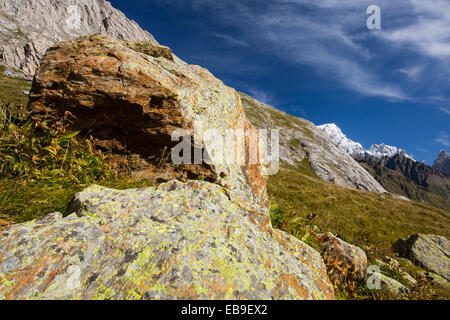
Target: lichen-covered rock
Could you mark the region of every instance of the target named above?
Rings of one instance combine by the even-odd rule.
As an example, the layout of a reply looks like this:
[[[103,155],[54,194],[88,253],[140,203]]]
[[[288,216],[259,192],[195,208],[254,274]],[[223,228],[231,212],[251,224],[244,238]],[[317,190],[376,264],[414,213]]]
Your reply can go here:
[[[398,281],[378,272],[373,272],[370,270],[368,270],[367,275],[368,277],[367,282],[370,283],[371,287],[375,287],[376,290],[381,290],[389,294],[394,297],[399,298],[407,296],[411,293],[409,289]]]
[[[402,257],[410,259],[412,262],[428,271],[435,273],[446,279],[448,281],[450,281],[450,242],[445,237],[431,234],[426,235],[424,234],[411,235],[407,240],[399,239],[393,246],[393,251],[398,253]]]
[[[92,186],[74,196],[65,219],[57,212],[36,220],[13,226],[0,232],[0,299],[334,299],[333,287],[327,277],[326,268],[319,253],[295,238],[268,226],[264,227],[255,220],[261,207],[253,203],[238,203],[231,201],[227,190],[215,184],[197,181],[186,182],[171,181],[156,188],[143,188],[120,191],[96,186]]]
[[[221,161],[224,150],[233,154],[243,154],[248,161],[251,147],[262,148],[265,143],[261,140],[245,139],[242,145],[238,143],[222,146],[219,141],[229,133],[228,129],[256,134],[243,112],[241,101],[235,90],[225,85],[207,70],[200,67],[187,64],[172,54],[170,49],[151,42],[127,42],[96,35],[56,44],[48,50],[35,77],[30,95],[30,106],[36,117],[52,114],[58,117],[71,113],[72,129],[81,131],[81,136],[92,136],[97,147],[105,151],[111,163],[117,168],[132,171],[135,176],[149,177],[166,181],[172,179],[185,180],[202,178],[210,182],[218,182],[229,189],[233,199],[246,202],[254,200],[267,206],[265,168],[258,157],[253,164],[249,162],[232,164]],[[171,160],[171,149],[180,142],[172,140],[172,134],[179,129],[186,130],[193,138],[204,138],[203,142],[195,145],[192,140],[192,158],[198,149],[203,156],[197,164],[174,164]],[[208,138],[207,131],[216,130],[216,136]]]
[[[367,267],[367,258],[365,252],[360,248],[350,244],[335,236],[331,233],[327,233],[320,238],[320,243],[322,250],[322,255],[333,276],[334,279],[341,283],[345,283],[346,279],[354,279],[361,280],[365,278]]]
[[[409,287],[411,287],[417,285],[417,280],[408,273],[401,269],[400,264],[397,260],[392,258],[388,256],[385,257],[386,262],[384,262],[378,259],[375,259],[375,263],[379,266],[384,268],[395,272],[399,272],[405,281],[408,283]]]

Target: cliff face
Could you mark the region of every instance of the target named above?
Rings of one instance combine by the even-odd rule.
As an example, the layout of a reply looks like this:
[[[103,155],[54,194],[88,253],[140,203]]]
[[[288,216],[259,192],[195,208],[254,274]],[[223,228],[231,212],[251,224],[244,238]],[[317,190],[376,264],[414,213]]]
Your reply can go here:
[[[134,41],[147,41],[157,43],[151,34],[143,30],[133,21],[127,19],[123,13],[113,8],[109,2],[104,0],[2,0],[0,4],[0,63],[23,71],[31,75],[34,74],[47,48],[57,42],[71,39],[82,35],[103,34],[113,38]]]
[[[306,158],[308,158],[315,173],[324,180],[346,187],[377,192],[386,192],[384,188],[363,168],[344,150],[340,148],[319,128],[309,121],[289,115],[270,106],[264,104],[242,93],[241,96],[246,114],[252,124],[258,128],[278,128],[280,131],[280,160],[286,164],[295,166],[299,162]]]

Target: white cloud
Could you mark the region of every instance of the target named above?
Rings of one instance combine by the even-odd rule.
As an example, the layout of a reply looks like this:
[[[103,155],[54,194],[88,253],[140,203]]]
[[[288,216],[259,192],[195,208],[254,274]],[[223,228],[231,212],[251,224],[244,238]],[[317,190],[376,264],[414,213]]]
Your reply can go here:
[[[445,113],[449,115],[450,115],[450,107],[441,107],[438,109]]]
[[[445,133],[441,133],[440,135],[435,141],[439,143],[448,147],[450,147],[450,139],[449,135]]]
[[[247,42],[243,40],[240,40],[228,35],[224,34],[220,34],[214,33],[213,36],[224,40],[233,45],[237,46],[241,46],[245,47],[249,46]]]
[[[262,102],[266,104],[270,104],[272,100],[272,96],[269,94],[256,88],[249,88],[248,90],[251,96],[257,100]]]
[[[421,152],[425,153],[429,152],[427,150],[421,147],[416,147],[417,150]]]
[[[270,0],[258,5],[252,0],[223,0],[219,1],[207,0],[159,0],[168,4],[182,6],[190,5],[196,9],[208,8],[214,19],[240,30],[238,40],[234,35],[215,34],[234,46],[253,47],[267,54],[275,56],[292,65],[298,65],[311,67],[328,79],[333,79],[341,85],[362,95],[401,99],[412,99],[416,93],[425,96],[444,96],[448,90],[447,80],[450,76],[450,9],[449,0],[379,0],[375,2],[371,0]],[[375,3],[381,7],[382,23],[382,30],[375,32],[366,29],[367,7]],[[397,74],[395,79],[389,76]]]
[[[420,77],[422,73],[423,67],[424,66],[412,66],[414,67],[404,68],[398,69],[397,72],[404,74],[408,79],[413,80],[419,80]]]

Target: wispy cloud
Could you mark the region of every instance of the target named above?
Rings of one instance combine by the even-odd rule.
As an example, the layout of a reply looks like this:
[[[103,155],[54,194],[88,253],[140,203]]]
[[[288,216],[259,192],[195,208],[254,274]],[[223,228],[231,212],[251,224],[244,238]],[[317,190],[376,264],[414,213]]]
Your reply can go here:
[[[404,68],[398,69],[397,72],[398,72],[405,75],[408,79],[413,80],[419,80],[423,69],[423,66],[412,66],[414,67]]]
[[[440,135],[435,141],[445,146],[450,147],[450,139],[449,135],[445,133],[441,133]]]
[[[420,147],[416,147],[417,150],[421,152],[426,153],[429,151],[424,148]]]
[[[439,108],[439,110],[440,110],[448,115],[450,115],[450,107],[443,107],[445,106]]]
[[[450,37],[448,32],[450,24],[450,7],[447,0],[376,0],[382,11],[382,29],[378,32],[369,31],[365,26],[367,15],[366,10],[369,5],[374,4],[374,0],[266,0],[262,6],[260,1],[252,0],[223,0],[219,1],[207,0],[158,0],[168,5],[183,7],[189,6],[197,10],[205,9],[214,20],[238,30],[239,38],[234,34],[215,33],[211,35],[222,39],[233,46],[252,47],[294,66],[305,66],[310,67],[322,76],[336,82],[336,87],[342,86],[364,96],[377,96],[392,99],[415,99],[417,94],[423,97],[446,97],[450,87],[446,80],[450,77]]]
[[[272,102],[272,96],[268,93],[263,91],[256,88],[251,88],[253,87],[247,89],[250,95],[251,96],[257,100],[258,100],[266,104],[271,104]]]
[[[245,41],[237,39],[229,35],[224,34],[220,34],[215,33],[213,36],[224,40],[226,41],[232,45],[246,47],[250,45]]]

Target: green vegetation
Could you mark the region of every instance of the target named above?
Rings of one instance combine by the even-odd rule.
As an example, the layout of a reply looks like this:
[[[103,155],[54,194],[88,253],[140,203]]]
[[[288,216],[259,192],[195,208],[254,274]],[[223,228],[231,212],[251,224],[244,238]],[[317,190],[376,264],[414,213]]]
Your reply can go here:
[[[43,119],[33,119],[24,106],[10,104],[0,105],[0,205],[2,209],[0,213],[0,226],[9,223],[27,221],[57,211],[64,213],[68,204],[75,193],[92,184],[100,184],[118,189],[152,185],[151,181],[135,181],[119,175],[110,168],[103,155],[93,148],[92,140],[78,136],[80,132],[73,132],[68,129],[72,116],[67,113],[63,119],[55,119],[49,116]]]
[[[298,229],[306,230],[306,226],[316,225],[322,230],[331,232],[338,235],[343,239],[362,248],[372,257],[382,257],[389,254],[391,246],[399,237],[406,237],[415,233],[431,233],[450,237],[450,231],[447,227],[450,222],[450,213],[414,202],[397,199],[389,195],[382,195],[370,192],[360,191],[337,186],[319,179],[300,170],[286,169],[281,169],[277,175],[270,177],[268,185],[268,190],[271,201],[283,214],[277,216],[277,225],[281,225],[283,230],[301,238]],[[309,221],[308,217],[313,212],[316,216]]]
[[[31,83],[23,80],[8,77],[4,73],[6,67],[0,64],[0,104],[26,105],[28,100],[28,96],[23,92],[29,91],[31,87]]]

